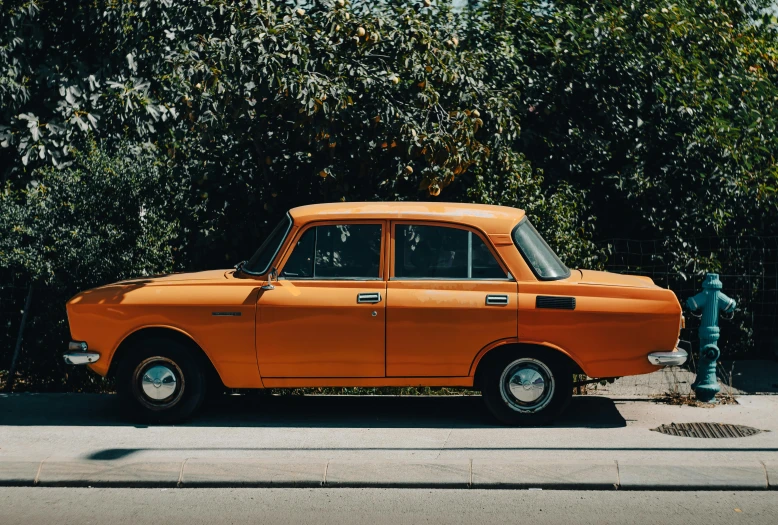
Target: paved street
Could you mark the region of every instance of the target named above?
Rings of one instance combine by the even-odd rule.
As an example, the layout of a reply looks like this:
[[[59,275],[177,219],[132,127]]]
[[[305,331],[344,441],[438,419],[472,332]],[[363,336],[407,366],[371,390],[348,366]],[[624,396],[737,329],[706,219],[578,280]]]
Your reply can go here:
[[[670,524],[687,525],[746,524],[753,525],[778,523],[778,498],[770,492],[625,492],[438,490],[392,489],[74,489],[52,488],[0,488],[0,524],[50,525],[62,523],[132,525],[157,524],[176,525],[260,523],[371,524],[437,523],[466,524],[483,523],[582,524]]]

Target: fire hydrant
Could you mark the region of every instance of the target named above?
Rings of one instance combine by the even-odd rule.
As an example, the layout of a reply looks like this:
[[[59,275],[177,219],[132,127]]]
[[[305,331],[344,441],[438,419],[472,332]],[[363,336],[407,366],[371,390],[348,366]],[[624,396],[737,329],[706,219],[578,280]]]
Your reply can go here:
[[[715,396],[720,390],[716,375],[716,366],[720,353],[717,343],[720,335],[718,324],[719,312],[724,313],[733,312],[736,306],[736,302],[721,292],[722,285],[718,274],[708,273],[702,285],[703,291],[685,301],[686,305],[693,311],[702,310],[700,327],[698,332],[700,340],[700,355],[697,376],[692,386],[699,401],[710,403],[716,403]]]

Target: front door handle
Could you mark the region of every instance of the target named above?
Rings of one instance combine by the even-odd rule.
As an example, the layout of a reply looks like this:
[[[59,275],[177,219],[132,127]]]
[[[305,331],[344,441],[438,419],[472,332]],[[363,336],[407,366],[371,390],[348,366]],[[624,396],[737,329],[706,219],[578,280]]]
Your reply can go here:
[[[502,294],[490,294],[486,296],[486,305],[509,305],[509,300],[508,295]]]
[[[379,303],[381,300],[381,294],[377,292],[373,292],[371,293],[359,293],[357,296],[357,303],[362,304],[366,303],[371,304]]]

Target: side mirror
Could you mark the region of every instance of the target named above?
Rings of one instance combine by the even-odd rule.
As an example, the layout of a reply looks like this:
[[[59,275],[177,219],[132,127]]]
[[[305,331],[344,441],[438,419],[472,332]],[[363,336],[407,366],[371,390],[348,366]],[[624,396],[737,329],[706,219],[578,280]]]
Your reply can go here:
[[[270,271],[268,275],[268,280],[267,284],[263,285],[260,290],[272,290],[276,287],[273,284],[274,281],[278,282],[278,274],[277,270],[274,266]]]

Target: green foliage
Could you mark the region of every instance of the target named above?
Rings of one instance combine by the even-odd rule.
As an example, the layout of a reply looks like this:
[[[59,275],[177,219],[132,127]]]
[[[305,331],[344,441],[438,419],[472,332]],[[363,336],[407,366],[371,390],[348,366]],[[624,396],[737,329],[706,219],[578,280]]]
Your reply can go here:
[[[428,8],[423,2],[282,4],[262,2],[118,2],[30,4],[8,11],[6,27],[29,26],[44,36],[10,45],[5,60],[18,63],[0,115],[9,178],[26,182],[28,166],[68,163],[71,148],[93,134],[110,143],[119,140],[148,141],[173,160],[177,174],[195,182],[191,189],[202,221],[192,227],[186,243],[195,266],[225,265],[246,257],[276,219],[290,207],[311,202],[339,200],[396,200],[440,198],[540,207],[554,192],[541,189],[542,178],[509,146],[518,139],[517,92],[492,78],[493,55],[488,47],[459,41],[467,20],[444,3]],[[499,161],[502,174],[484,184],[478,181],[487,171]]]
[[[152,155],[136,147],[122,146],[112,156],[93,145],[86,153],[74,152],[70,166],[64,169],[42,168],[33,173],[34,181],[22,190],[12,190],[9,185],[0,196],[0,205],[4,211],[0,218],[0,266],[15,273],[18,281],[76,290],[101,284],[108,279],[126,278],[168,271],[173,267],[175,243],[179,236],[179,221],[184,213],[181,181],[172,178],[170,170]]]
[[[21,298],[31,284],[34,300],[26,332],[26,348],[49,349],[53,351],[27,353],[23,358],[24,368],[37,370],[38,376],[32,379],[45,383],[63,375],[64,366],[59,355],[68,339],[64,303],[78,291],[120,279],[171,271],[176,263],[176,243],[180,236],[180,220],[187,218],[182,181],[172,178],[170,169],[158,161],[154,155],[135,147],[123,145],[112,156],[93,145],[85,153],[74,151],[69,168],[44,167],[33,172],[34,181],[22,190],[14,190],[8,185],[0,196],[0,284],[10,285],[3,296]],[[18,325],[11,322],[3,333],[2,355],[10,357]]]
[[[602,235],[617,237],[663,239],[671,254],[668,265],[678,269],[711,268],[713,261],[702,259],[695,237],[776,233],[778,170],[775,157],[778,152],[778,40],[773,19],[761,14],[766,2],[704,1],[638,2],[566,2],[547,11],[522,1],[511,15],[513,41],[525,50],[522,100],[524,133],[518,148],[535,167],[541,168],[555,180],[568,182],[587,192],[591,206],[605,222],[597,225]]]
[[[333,1],[113,0],[76,1],[0,0],[0,281],[13,280],[21,291],[0,309],[11,320],[0,323],[8,341],[15,334],[19,297],[29,281],[58,290],[47,324],[36,317],[36,340],[25,346],[61,344],[65,294],[81,288],[140,274],[231,265],[251,254],[281,214],[291,207],[312,202],[370,200],[443,200],[502,204],[524,208],[568,265],[601,268],[607,264],[607,243],[592,243],[592,238],[662,239],[662,263],[671,271],[742,270],[727,246],[708,252],[696,240],[708,236],[778,235],[777,179],[778,38],[774,19],[762,14],[770,1],[698,0],[614,2],[515,0],[472,2],[456,10],[448,0]],[[56,380],[59,369],[41,375]]]

